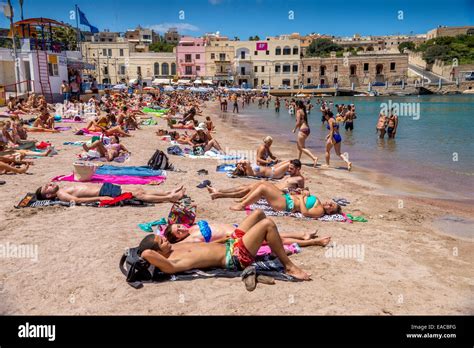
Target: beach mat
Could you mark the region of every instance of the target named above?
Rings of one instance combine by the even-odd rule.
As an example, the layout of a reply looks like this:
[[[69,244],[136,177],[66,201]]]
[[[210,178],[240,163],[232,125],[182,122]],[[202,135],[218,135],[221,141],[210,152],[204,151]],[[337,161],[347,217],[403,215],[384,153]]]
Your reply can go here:
[[[248,206],[245,208],[248,215],[250,214],[250,212],[258,209],[262,210],[266,216],[281,217],[291,217],[304,220],[313,220],[329,222],[349,222],[348,219],[341,214],[325,215],[321,217],[317,218],[312,218],[304,216],[303,214],[298,212],[276,211],[271,207],[265,199],[262,199],[257,202]]]
[[[107,175],[114,175],[118,176],[123,175],[144,177],[151,176],[167,176],[166,171],[162,170],[154,170],[147,166],[123,166],[107,165],[103,165],[96,169],[96,174]]]
[[[151,265],[138,255],[138,247],[133,248],[129,248],[122,256],[119,263],[119,268],[126,278],[127,283],[131,286],[137,289],[143,287],[143,283],[161,283],[167,281],[186,281],[198,279],[213,278],[232,278],[241,277],[243,271],[231,271],[220,268],[216,268],[205,270],[195,269],[171,275],[163,272],[156,267]],[[256,267],[257,275],[264,275],[272,277],[276,280],[296,282],[301,281],[283,272],[284,268],[278,259],[266,256],[258,259],[251,265]]]

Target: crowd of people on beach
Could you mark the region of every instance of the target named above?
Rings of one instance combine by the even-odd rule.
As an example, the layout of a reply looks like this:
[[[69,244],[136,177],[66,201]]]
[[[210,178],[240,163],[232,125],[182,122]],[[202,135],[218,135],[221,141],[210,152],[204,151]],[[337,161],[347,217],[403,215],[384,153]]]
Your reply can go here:
[[[228,112],[228,103],[232,103],[232,113],[237,113],[253,102],[260,108],[268,108],[272,100],[277,113],[283,103],[295,120],[293,132],[297,134],[297,157],[282,159],[270,150],[274,140],[271,136],[266,136],[256,150],[255,163],[245,158],[232,158],[234,162],[228,174],[237,177],[258,179],[251,183],[220,188],[204,183],[211,200],[232,198],[236,200],[230,210],[241,211],[263,200],[276,212],[299,214],[302,218],[315,219],[342,213],[342,206],[336,202],[322,200],[305,185],[301,159],[303,154],[311,158],[313,168],[318,165],[318,158],[305,144],[311,133],[308,115],[314,107],[310,100],[294,99],[289,100],[260,93],[228,93],[220,90],[213,93],[191,93],[184,91],[143,93],[112,92],[107,90],[102,94],[97,93],[86,99],[70,98],[65,88],[64,102],[56,105],[47,103],[45,97],[32,94],[26,99],[10,97],[5,115],[7,119],[0,122],[0,173],[26,173],[36,158],[51,156],[56,152],[53,145],[28,138],[31,132],[57,133],[66,129],[62,125],[74,124],[81,127],[69,127],[74,135],[88,135],[90,140],[81,143],[83,152],[80,158],[100,159],[105,162],[112,162],[122,157],[132,155],[125,141],[146,126],[155,125],[161,120],[168,126],[155,131],[158,137],[170,142],[169,154],[228,157],[222,144],[225,140],[224,134],[219,134],[211,118],[204,109],[209,102],[217,102],[222,114]],[[330,237],[319,238],[314,232],[297,231],[289,233],[279,233],[275,222],[258,208],[235,227],[226,221],[207,224],[206,234],[199,225],[170,224],[159,233],[151,234],[142,240],[139,247],[141,257],[166,273],[176,273],[195,268],[221,267],[231,270],[243,270],[254,262],[261,244],[269,245],[273,255],[280,260],[288,274],[298,279],[308,280],[311,275],[292,263],[288,257],[287,245],[293,243],[303,246],[326,246],[330,241]],[[94,184],[86,183],[61,185],[50,181],[35,190],[35,199],[39,201],[48,200],[83,204],[115,200],[126,193],[134,198],[147,203],[176,203],[186,197],[186,188],[182,186],[167,191],[145,190],[139,187],[125,189],[113,183]],[[337,105],[318,99],[322,123],[327,129],[325,149],[325,166],[329,166],[331,150],[351,169],[352,164],[341,150],[342,140],[339,123],[344,123],[345,131],[353,131],[357,108],[353,105]],[[381,132],[385,126],[390,137],[395,137],[398,122],[396,116],[381,116],[376,129]]]

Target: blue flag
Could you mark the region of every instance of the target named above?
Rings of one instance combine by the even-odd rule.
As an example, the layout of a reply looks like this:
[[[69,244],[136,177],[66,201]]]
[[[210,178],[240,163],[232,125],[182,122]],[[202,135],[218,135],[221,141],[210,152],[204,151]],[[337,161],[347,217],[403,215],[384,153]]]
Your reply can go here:
[[[94,33],[98,33],[99,31],[97,27],[91,25],[83,12],[78,8],[77,8],[79,16],[79,23],[81,24],[89,27],[91,32]]]

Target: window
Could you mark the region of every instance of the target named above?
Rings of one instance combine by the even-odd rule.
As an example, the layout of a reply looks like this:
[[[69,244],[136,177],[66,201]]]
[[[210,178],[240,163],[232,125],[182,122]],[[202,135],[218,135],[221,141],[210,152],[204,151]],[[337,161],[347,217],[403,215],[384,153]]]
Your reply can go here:
[[[220,68],[220,72],[223,73],[224,73],[224,68],[221,64]]]
[[[307,67],[307,72],[311,72],[311,67],[309,64]]]
[[[258,72],[258,68],[256,65],[254,68],[254,72]]]
[[[307,84],[311,84],[311,78],[307,78]]]
[[[245,59],[245,52],[243,51],[241,51],[240,54],[241,59]]]
[[[376,67],[376,74],[379,75],[383,74],[383,64],[377,64]]]
[[[215,58],[215,54],[213,53],[211,53],[211,59],[214,60]]]
[[[338,65],[335,65],[334,68],[334,72],[338,72]]]
[[[323,76],[324,76],[326,71],[326,67],[325,66],[321,66],[320,69],[320,75]]]
[[[261,85],[264,85],[265,84],[265,80],[262,79],[261,81]]]
[[[192,58],[191,60],[191,54],[185,54],[185,62],[191,62]]]
[[[261,66],[261,72],[265,72],[265,67],[263,66]]]
[[[125,65],[120,65],[119,72],[120,75],[124,75],[126,74]]]
[[[108,56],[112,56],[112,49],[108,49]]]
[[[159,63],[155,62],[157,63],[154,63],[154,75],[160,75],[160,68],[159,70],[160,66]]]
[[[351,65],[350,68],[350,75],[356,75],[357,71],[356,65]]]
[[[298,65],[296,64],[294,64],[292,70],[292,72],[298,72]]]
[[[245,67],[241,67],[240,69],[241,75],[246,75],[246,71]]]
[[[107,49],[103,49],[102,52],[103,56],[106,56],[107,54]]]
[[[338,79],[336,78],[334,78],[333,83],[336,84],[338,83]]]
[[[296,47],[293,47],[293,55],[297,55],[299,50],[298,47],[294,46]]]
[[[258,55],[258,51],[254,51],[254,55],[258,56],[256,55]]]
[[[288,64],[284,64],[283,67],[282,71],[284,72],[282,73],[290,73],[291,69],[291,66]]]
[[[48,63],[48,66],[49,76],[59,76],[58,64],[50,63]]]
[[[176,75],[176,65],[175,63],[171,63],[171,75]]]
[[[104,67],[104,75],[108,75],[109,71],[108,73],[108,67]]]
[[[275,73],[280,73],[281,69],[281,67],[278,63],[276,66],[275,64]]]
[[[226,54],[224,53],[220,53],[219,56],[219,60],[221,61],[225,61],[226,59]]]
[[[281,48],[279,47],[278,46],[275,50],[275,55],[281,55]]]
[[[198,64],[196,67],[196,71],[200,71],[200,67],[201,68]]]
[[[119,49],[119,56],[124,56],[124,49]]]
[[[137,75],[140,76],[141,76],[141,68],[139,65],[137,68]]]
[[[291,55],[291,48],[289,47],[284,47],[283,51],[283,55]]]
[[[168,63],[163,63],[161,67],[162,69],[161,68],[162,72],[161,70],[162,75],[169,75],[169,67]]]
[[[369,69],[369,63],[364,63],[364,72],[367,72]]]
[[[190,66],[186,66],[185,69],[185,75],[192,75],[192,67]]]
[[[396,63],[395,62],[391,62],[390,65],[390,70],[393,71],[396,69]]]
[[[196,59],[199,60],[200,58],[200,54],[196,54]]]
[[[266,54],[267,55],[271,54],[270,53],[267,49]]]

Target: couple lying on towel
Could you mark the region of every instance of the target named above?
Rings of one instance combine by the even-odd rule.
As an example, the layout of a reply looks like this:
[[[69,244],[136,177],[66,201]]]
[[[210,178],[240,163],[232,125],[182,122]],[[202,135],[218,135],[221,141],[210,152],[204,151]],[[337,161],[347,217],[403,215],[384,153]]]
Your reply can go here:
[[[201,242],[222,242],[234,235],[236,225],[220,223],[209,223],[205,220],[201,220],[191,226],[180,224],[171,224],[167,226],[162,235],[172,244],[186,242],[192,242],[196,243]],[[301,247],[311,246],[316,245],[325,247],[330,241],[331,237],[317,238],[316,231],[311,233],[300,231],[292,232],[280,232],[283,244],[291,244],[296,243]],[[263,211],[256,209],[253,213],[257,222],[266,218]]]
[[[227,238],[221,242],[204,243],[181,242],[173,245],[164,237],[152,234],[145,237],[139,245],[140,256],[166,274],[173,274],[193,269],[217,268],[225,268],[231,271],[243,270],[254,262],[258,251],[265,241],[284,266],[286,273],[300,280],[310,280],[310,274],[295,265],[286,254],[283,243],[275,223],[260,211],[255,211],[245,219],[233,233],[231,237]]]
[[[102,186],[82,184],[61,188],[55,183],[51,182],[38,188],[35,193],[38,200],[53,200],[57,199],[61,201],[81,203],[91,203],[103,200],[110,200],[119,196],[126,192],[131,193],[133,197],[144,202],[151,203],[176,202],[184,196],[185,190],[182,186],[172,191],[162,192],[148,192],[140,188],[133,187],[122,190],[121,186],[108,183],[104,183]]]

